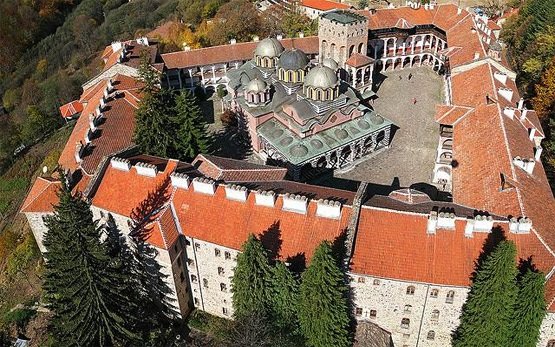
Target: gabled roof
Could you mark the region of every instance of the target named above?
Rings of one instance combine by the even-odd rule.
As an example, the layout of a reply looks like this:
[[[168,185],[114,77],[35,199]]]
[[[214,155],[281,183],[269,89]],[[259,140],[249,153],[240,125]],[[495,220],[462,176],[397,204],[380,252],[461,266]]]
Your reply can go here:
[[[60,190],[61,184],[59,180],[45,177],[41,177],[39,176],[33,184],[26,198],[21,207],[20,212],[25,213],[42,212],[40,213],[53,212],[53,206],[58,200],[57,192]]]
[[[302,0],[302,6],[314,9],[321,11],[327,11],[335,9],[347,9],[352,8],[352,7],[346,4],[332,1],[324,0]]]
[[[244,160],[239,160],[214,156],[213,155],[199,154],[192,163],[202,174],[215,180],[239,182],[267,181],[282,180],[288,172],[286,168],[250,163]]]
[[[360,67],[368,65],[373,63],[374,61],[375,60],[365,55],[358,53],[353,53],[345,63],[350,66],[355,67]]]
[[[83,106],[80,101],[75,100],[77,101],[72,101],[68,103],[63,105],[59,108],[61,116],[64,118],[70,118],[79,113],[83,111]]]

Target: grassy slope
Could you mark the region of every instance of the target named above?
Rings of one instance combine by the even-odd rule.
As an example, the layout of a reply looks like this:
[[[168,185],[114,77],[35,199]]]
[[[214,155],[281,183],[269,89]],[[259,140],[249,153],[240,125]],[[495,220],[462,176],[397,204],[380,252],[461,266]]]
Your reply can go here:
[[[41,257],[25,217],[18,213],[20,206],[33,182],[46,165],[51,171],[55,166],[59,156],[71,132],[71,126],[67,126],[54,133],[42,142],[34,146],[14,163],[12,167],[0,177],[0,210],[2,214],[0,221],[0,328],[8,331],[13,335],[19,332],[23,332],[32,339],[32,346],[40,346],[46,337],[47,314],[28,315],[18,310],[12,311],[15,306],[19,304],[29,305],[40,300],[41,286],[42,257]],[[18,323],[25,323],[31,318],[30,324],[18,324],[24,326],[17,327]]]

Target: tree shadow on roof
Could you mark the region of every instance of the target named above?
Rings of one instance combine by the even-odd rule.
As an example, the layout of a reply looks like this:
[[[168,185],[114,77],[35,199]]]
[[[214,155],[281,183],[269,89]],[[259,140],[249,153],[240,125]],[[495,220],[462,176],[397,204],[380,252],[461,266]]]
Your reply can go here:
[[[503,241],[507,240],[504,229],[499,226],[495,226],[488,235],[484,242],[481,253],[476,260],[474,264],[475,269],[471,275],[471,281],[474,282],[478,271],[482,268],[484,262],[493,251],[497,245]]]
[[[281,238],[280,221],[276,219],[270,227],[258,235],[259,239],[264,246],[268,252],[268,256],[271,263],[275,263],[279,258],[282,242]]]

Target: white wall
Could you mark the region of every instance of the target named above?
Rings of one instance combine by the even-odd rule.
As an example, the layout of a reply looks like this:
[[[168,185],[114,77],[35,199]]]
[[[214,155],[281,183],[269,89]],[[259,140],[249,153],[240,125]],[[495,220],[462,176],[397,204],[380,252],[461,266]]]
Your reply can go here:
[[[27,219],[33,233],[34,237],[41,252],[44,253],[47,251],[43,244],[44,236],[48,229],[44,223],[43,218],[49,215],[53,215],[53,213],[34,213],[27,212],[25,215]]]

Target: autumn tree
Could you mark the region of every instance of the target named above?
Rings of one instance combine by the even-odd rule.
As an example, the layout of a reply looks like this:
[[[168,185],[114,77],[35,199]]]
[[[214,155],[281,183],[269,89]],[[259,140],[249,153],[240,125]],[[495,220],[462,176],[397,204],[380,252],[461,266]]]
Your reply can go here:
[[[253,2],[246,0],[233,0],[220,7],[214,19],[214,24],[208,33],[208,39],[212,45],[222,45],[228,43],[231,39],[235,39],[239,42],[250,41],[253,35],[260,35],[264,32],[261,23],[260,18]]]

